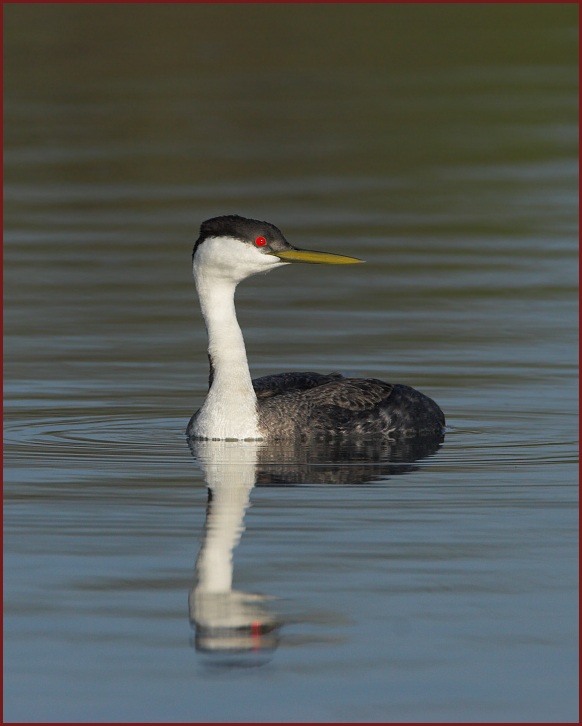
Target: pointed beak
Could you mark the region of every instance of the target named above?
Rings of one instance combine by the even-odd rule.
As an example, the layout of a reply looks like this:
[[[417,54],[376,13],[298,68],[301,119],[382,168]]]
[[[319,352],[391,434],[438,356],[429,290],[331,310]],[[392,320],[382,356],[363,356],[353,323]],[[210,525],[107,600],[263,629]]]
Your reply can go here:
[[[358,258],[331,253],[306,250],[296,249],[293,249],[274,252],[270,253],[286,262],[298,262],[316,264],[329,264],[338,265],[362,263],[364,261]]]

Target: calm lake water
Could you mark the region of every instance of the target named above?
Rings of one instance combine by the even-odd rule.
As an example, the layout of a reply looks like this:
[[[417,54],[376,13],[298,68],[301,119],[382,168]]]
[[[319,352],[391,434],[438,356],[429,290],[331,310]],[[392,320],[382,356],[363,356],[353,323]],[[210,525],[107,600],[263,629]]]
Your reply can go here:
[[[5,4],[5,571],[5,721],[12,722],[479,722],[576,722],[578,697],[577,584],[577,6],[565,4],[463,5],[30,5]],[[432,396],[445,411],[449,428],[440,448],[401,452],[375,445],[338,451],[270,449],[254,444],[188,446],[183,430],[207,388],[206,337],[191,277],[191,251],[201,220],[228,212],[270,220],[296,245],[363,257],[368,264],[346,269],[296,265],[243,283],[236,297],[253,376],[288,370],[341,371],[410,384]]]

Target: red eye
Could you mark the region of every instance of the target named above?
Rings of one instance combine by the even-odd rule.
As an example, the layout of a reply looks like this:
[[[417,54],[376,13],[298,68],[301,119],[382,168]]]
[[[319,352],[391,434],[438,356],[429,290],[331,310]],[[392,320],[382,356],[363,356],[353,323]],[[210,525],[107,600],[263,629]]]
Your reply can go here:
[[[255,245],[259,247],[265,246],[267,243],[267,239],[261,236],[260,236],[255,239]]]

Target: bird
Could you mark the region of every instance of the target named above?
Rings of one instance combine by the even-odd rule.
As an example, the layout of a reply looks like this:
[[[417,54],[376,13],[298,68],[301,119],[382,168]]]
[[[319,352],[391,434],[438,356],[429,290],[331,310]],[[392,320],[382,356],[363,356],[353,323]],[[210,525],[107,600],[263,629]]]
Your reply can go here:
[[[386,437],[441,436],[445,430],[445,416],[437,404],[428,396],[405,384],[393,384],[374,378],[349,377],[336,372],[327,374],[310,371],[282,373],[251,379],[243,335],[237,320],[234,298],[237,285],[248,277],[296,263],[342,265],[362,263],[359,258],[298,248],[288,242],[279,228],[268,222],[230,214],[210,218],[203,222],[192,252],[193,276],[208,336],[209,388],[204,402],[191,418],[185,434],[192,439],[224,440],[305,441],[349,440],[365,437]]]

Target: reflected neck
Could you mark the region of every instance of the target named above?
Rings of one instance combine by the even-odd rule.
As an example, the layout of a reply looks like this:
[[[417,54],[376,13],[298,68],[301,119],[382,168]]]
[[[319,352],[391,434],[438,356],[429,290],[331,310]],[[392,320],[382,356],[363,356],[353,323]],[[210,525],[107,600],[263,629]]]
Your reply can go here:
[[[237,545],[244,530],[244,515],[249,503],[250,493],[256,481],[257,442],[198,442],[195,448],[196,455],[204,473],[204,477],[209,489],[209,496],[204,537],[197,562],[197,583],[194,591],[201,593],[226,593],[232,589],[232,572],[233,550]]]

